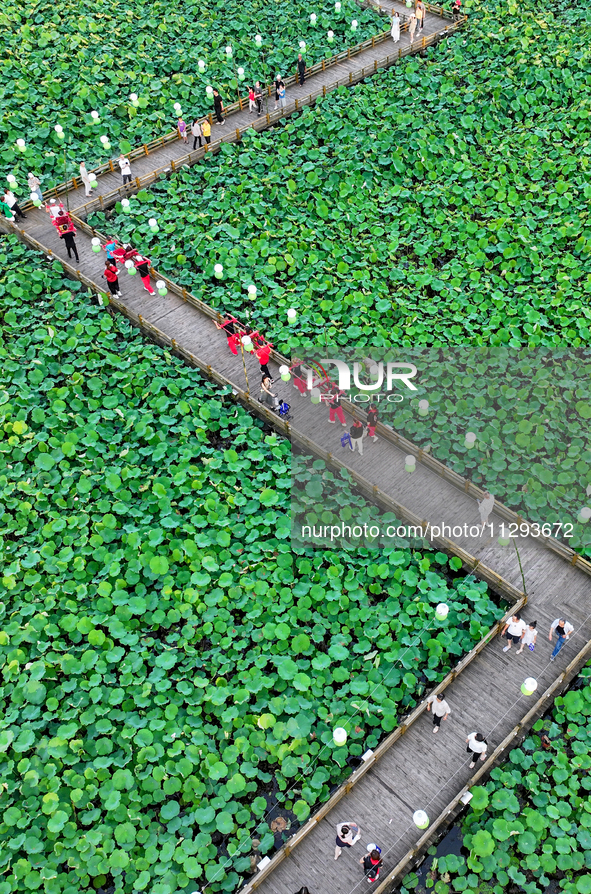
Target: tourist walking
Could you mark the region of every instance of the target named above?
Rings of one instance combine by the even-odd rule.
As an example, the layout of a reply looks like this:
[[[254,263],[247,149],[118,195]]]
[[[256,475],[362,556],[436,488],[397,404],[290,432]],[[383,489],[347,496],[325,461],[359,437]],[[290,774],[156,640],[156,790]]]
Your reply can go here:
[[[42,201],[42,193],[40,187],[40,182],[39,178],[34,175],[33,172],[29,172],[27,177],[27,181],[28,185],[31,195],[35,195],[38,201]]]
[[[27,215],[23,213],[18,204],[17,200],[15,196],[10,190],[11,189],[6,188],[4,192],[4,196],[3,200],[6,205],[10,208],[12,213],[14,217],[18,220],[18,218],[26,219]]]
[[[329,423],[335,423],[335,415],[344,427],[347,424],[341,404],[342,393],[336,384],[332,386],[332,394],[329,403]]]
[[[488,745],[486,739],[482,734],[473,731],[466,740],[467,746],[467,751],[470,755],[470,761],[469,768],[473,769],[479,757],[481,761],[484,761],[486,757],[486,753]]]
[[[117,256],[116,252],[119,247],[119,243],[117,241],[115,237],[110,237],[108,241],[104,244],[103,249],[105,250],[107,259],[112,262],[116,264],[117,260]]]
[[[418,0],[416,4],[415,13],[419,29],[423,28],[424,24],[426,9],[425,5],[422,0]]]
[[[123,184],[131,182],[132,178],[131,167],[129,159],[122,153],[118,160],[123,180]]]
[[[375,433],[376,426],[378,421],[378,410],[376,404],[371,403],[369,408],[367,412],[367,431],[369,436],[374,443],[379,439]]]
[[[223,103],[222,98],[217,89],[213,89],[214,105],[214,109],[218,123],[221,125],[225,125],[225,121],[223,117],[224,107]]]
[[[305,396],[307,392],[307,384],[304,378],[304,374],[299,360],[294,358],[295,366],[292,367],[291,372],[293,376],[293,385],[299,392],[301,396]]]
[[[272,381],[270,375],[263,374],[261,384],[261,389],[260,402],[265,403],[272,409],[276,409],[279,405],[279,401],[276,394],[271,389]]]
[[[447,719],[451,711],[450,707],[444,697],[443,693],[438,693],[440,694],[430,696],[427,701],[427,711],[431,711],[433,715],[433,733],[437,733],[439,730],[441,721]]]
[[[341,854],[342,849],[352,847],[358,841],[361,836],[361,831],[357,823],[350,822],[336,824],[336,843],[334,860],[337,860]]]
[[[45,205],[45,209],[50,215],[52,222],[61,214],[63,208],[63,204],[61,202],[58,204],[55,199],[50,199],[50,203]]]
[[[271,373],[268,367],[268,363],[270,356],[271,349],[268,345],[264,345],[256,351],[256,354],[258,361],[259,359],[261,375],[266,376],[270,379],[272,379]]]
[[[257,113],[260,115],[262,111],[262,100],[263,98],[262,89],[259,81],[257,81],[254,88],[254,92],[255,100],[257,104]]]
[[[80,177],[83,184],[85,188],[85,193],[86,197],[91,196],[91,192],[92,188],[88,172],[86,168],[85,162],[81,162],[79,166]]]
[[[232,354],[236,356],[238,352],[238,346],[240,343],[240,337],[235,328],[234,321],[228,320],[227,322],[220,324],[216,321],[213,322],[216,328],[223,331],[227,338],[228,346]]]
[[[412,44],[414,40],[414,37],[417,25],[417,19],[415,14],[411,13],[409,20],[408,33],[409,31],[410,43]]]
[[[249,111],[251,114],[256,111],[255,106],[255,92],[253,86],[249,86],[248,90],[249,106]]]
[[[211,125],[208,119],[206,118],[202,121],[201,127],[202,133],[205,140],[206,144],[211,144]]]
[[[278,106],[279,98],[279,92],[280,88],[284,85],[281,74],[277,74],[275,80],[275,101],[274,110],[276,110]]]
[[[151,286],[150,281],[149,270],[151,263],[149,259],[142,255],[136,254],[133,258],[133,262],[136,269],[140,275],[144,288],[150,295],[154,295],[155,291]]]
[[[460,16],[461,0],[453,0],[452,7],[452,11],[453,19],[455,20]]]
[[[483,495],[482,501],[477,501],[477,504],[481,520],[482,529],[481,536],[484,532],[484,529],[488,523],[489,517],[494,507],[495,501],[495,497],[486,490]]]
[[[285,109],[286,105],[286,90],[285,86],[282,81],[281,87],[280,85],[278,93],[279,100],[279,104],[281,109]]]
[[[521,653],[526,645],[532,653],[534,650],[537,637],[537,621],[531,621],[527,626],[522,635],[520,647],[516,654],[521,654]]]
[[[505,624],[500,635],[508,640],[503,649],[503,653],[509,651],[513,643],[518,644],[521,640],[522,636],[526,629],[526,624],[521,618],[520,614],[516,612]]]
[[[300,87],[303,86],[305,79],[306,67],[306,63],[303,58],[301,53],[299,53],[297,63],[297,74]]]
[[[187,127],[186,123],[181,116],[178,116],[177,129],[180,139],[182,139],[184,143],[188,143]]]
[[[121,297],[121,295],[118,278],[118,269],[115,263],[113,263],[107,258],[105,262],[105,270],[102,275],[106,278],[109,290],[112,295]]]
[[[554,661],[566,641],[574,630],[573,625],[564,619],[558,618],[551,624],[549,635],[549,640],[552,641],[553,634],[556,632],[557,640],[551,655],[551,661]]]
[[[66,230],[60,233],[60,239],[63,239],[69,258],[71,258],[73,253],[76,261],[79,261],[79,257],[76,245],[75,238],[76,231],[73,225],[70,223],[70,227]]]
[[[381,858],[381,849],[375,846],[358,861],[363,865],[365,875],[369,883],[375,882],[379,877],[379,872],[383,862]]]
[[[14,216],[12,211],[8,204],[2,198],[0,201],[0,209],[4,214],[7,219],[14,222]]]
[[[351,428],[350,433],[352,446],[351,448],[354,452],[356,448],[361,456],[363,455],[363,443],[362,445],[364,430],[363,424],[359,420],[355,420]]]
[[[195,119],[191,126],[191,133],[193,137],[193,150],[197,149],[197,142],[199,142],[199,149],[202,145],[202,139],[203,133],[198,119]]]
[[[398,43],[400,39],[400,17],[398,12],[394,11],[392,18],[391,32],[391,36],[394,43]]]

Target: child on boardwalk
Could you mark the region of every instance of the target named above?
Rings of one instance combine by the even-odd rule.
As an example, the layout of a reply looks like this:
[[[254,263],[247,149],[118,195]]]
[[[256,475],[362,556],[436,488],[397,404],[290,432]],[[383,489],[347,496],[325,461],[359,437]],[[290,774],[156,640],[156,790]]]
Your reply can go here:
[[[184,144],[188,142],[187,127],[186,123],[180,115],[178,119],[177,127],[179,138],[183,140]]]
[[[534,651],[537,635],[537,622],[532,620],[522,634],[521,645],[516,654],[521,654],[525,646],[528,646],[529,650],[533,652]]]

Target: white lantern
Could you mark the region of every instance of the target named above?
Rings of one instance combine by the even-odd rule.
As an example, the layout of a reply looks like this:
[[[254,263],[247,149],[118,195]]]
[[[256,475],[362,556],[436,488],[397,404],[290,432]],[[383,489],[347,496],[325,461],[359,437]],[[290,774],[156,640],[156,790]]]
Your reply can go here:
[[[436,607],[435,613],[438,620],[445,620],[449,612],[449,608],[447,604],[443,603],[439,603]]]
[[[155,218],[151,218],[148,222],[149,227],[151,232],[155,234],[159,231],[158,223],[156,219]]]
[[[503,533],[498,537],[497,543],[501,546],[508,546],[510,542],[510,538],[507,534]]]
[[[475,444],[477,436],[474,432],[468,431],[465,436],[465,447],[468,449],[472,449]]]
[[[521,690],[524,695],[529,696],[533,694],[538,687],[537,681],[533,678],[526,678],[521,686]]]
[[[260,34],[256,34],[254,39],[255,39],[256,46],[260,48],[262,45],[262,37]]]
[[[133,263],[133,261],[129,260],[125,261],[125,266],[127,270],[129,275],[133,276],[136,275],[136,269]]]
[[[306,44],[305,41],[301,40],[299,43],[299,47],[302,52],[304,52],[306,48]]]
[[[139,103],[138,102],[138,96],[136,93],[132,93],[129,95],[129,99],[131,103],[134,107],[137,107]]]
[[[200,59],[199,61],[198,59],[198,67],[200,72],[202,73],[205,71],[205,67],[206,67],[205,61]]]
[[[42,203],[39,199],[37,193],[31,193],[30,195],[30,199],[33,204],[37,207],[40,207]]]
[[[21,138],[17,139],[16,144],[18,148],[23,153],[26,149],[26,145],[24,139]]]
[[[297,312],[295,309],[291,308],[292,309],[288,309],[287,314],[289,324],[290,323],[295,323],[295,322],[297,318]]]
[[[7,182],[12,186],[10,187],[16,186],[17,180],[16,182],[16,177],[12,174],[8,174],[6,180],[7,178]]]
[[[405,458],[405,472],[411,473],[415,471],[416,467],[416,457],[413,455],[407,455]]]
[[[352,31],[356,31],[358,26],[358,24],[357,20],[353,19],[351,23],[351,29]]]
[[[100,252],[101,248],[100,244],[100,240],[97,236],[91,239],[92,251],[96,253]]]
[[[329,43],[332,43],[334,39],[334,33],[331,29],[327,32],[327,36]]]
[[[233,54],[232,47],[229,45],[228,44],[225,48],[226,57],[231,58]]]
[[[174,108],[176,112],[180,114],[181,112],[181,107],[180,103],[176,102],[178,103],[174,103]]]
[[[101,143],[105,144],[109,142],[108,136],[105,135],[101,135],[100,138]]]
[[[317,16],[315,13],[311,13],[310,16],[310,21],[311,25],[315,25],[317,20]]]
[[[286,382],[290,381],[291,377],[289,369],[286,365],[279,366],[279,372],[282,380]]]
[[[213,89],[210,85],[206,86],[206,93],[208,97],[211,97],[213,94]]]
[[[336,0],[335,5],[335,12],[339,13],[341,10],[341,4],[340,0]]]
[[[429,404],[428,400],[422,399],[424,400],[419,401],[418,407],[419,415],[424,416],[428,415]]]
[[[94,124],[96,124],[100,123],[100,119],[98,111],[94,110],[90,112],[91,116],[93,125]]]
[[[247,287],[248,296],[250,300],[254,300],[256,297],[257,293],[257,289],[255,285],[252,284]]]
[[[311,397],[311,400],[312,404],[316,404],[316,405],[320,403],[321,397],[320,390],[317,388],[312,388],[310,393]]]
[[[579,523],[584,524],[588,522],[591,517],[591,508],[587,507],[581,508],[577,519]]]
[[[159,294],[162,297],[166,296],[167,292],[167,290],[165,282],[161,280],[157,280],[155,284]]]
[[[254,351],[254,347],[250,336],[246,335],[242,337],[241,342],[245,350],[246,350],[250,353]]]
[[[91,188],[98,186],[98,182],[96,176],[94,172],[89,172],[88,176]]]
[[[125,198],[121,200],[122,210],[123,212],[127,214],[131,213],[131,208],[129,199]]]
[[[427,814],[424,810],[416,810],[413,815],[413,821],[418,828],[423,830],[428,828],[429,824],[429,818]]]
[[[334,744],[340,747],[346,744],[347,738],[347,734],[345,729],[340,727],[336,727],[333,732],[333,738]]]
[[[245,77],[245,71],[243,67],[238,67],[237,70],[238,79],[242,81]]]
[[[216,278],[221,279],[223,275],[223,265],[219,263],[214,265],[214,274]]]
[[[54,128],[57,138],[61,140],[65,138],[65,134],[64,133],[63,128],[61,125],[57,124]]]

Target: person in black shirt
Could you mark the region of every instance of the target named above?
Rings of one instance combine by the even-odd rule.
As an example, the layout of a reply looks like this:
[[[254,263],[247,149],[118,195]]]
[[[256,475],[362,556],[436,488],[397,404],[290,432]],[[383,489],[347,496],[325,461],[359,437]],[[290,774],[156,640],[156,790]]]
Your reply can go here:
[[[358,420],[357,419],[351,427],[350,434],[353,452],[357,446],[357,449],[362,457],[363,454],[363,448],[362,441],[364,430],[363,424]]]
[[[343,410],[341,404],[341,393],[336,383],[332,388],[332,394],[329,403],[329,423],[335,423],[335,414],[343,426],[345,426],[346,422]]]
[[[375,443],[378,439],[375,433],[375,429],[378,419],[378,410],[376,405],[372,403],[369,408],[367,412],[367,420],[368,434]]]
[[[284,87],[284,83],[281,75],[277,74],[275,81],[275,101],[274,110],[276,110],[278,106],[279,98],[279,91],[281,87]]]
[[[223,113],[224,109],[222,98],[219,93],[217,89],[213,89],[214,104],[214,108],[217,120],[219,124],[224,125],[225,121],[223,117]]]
[[[304,83],[305,79],[306,63],[302,56],[302,53],[298,54],[297,67],[297,72],[299,80],[299,84],[301,87]]]
[[[382,865],[381,852],[377,849],[373,849],[371,852],[367,853],[358,861],[363,864],[364,871],[369,883],[376,881],[379,877],[379,872]]]

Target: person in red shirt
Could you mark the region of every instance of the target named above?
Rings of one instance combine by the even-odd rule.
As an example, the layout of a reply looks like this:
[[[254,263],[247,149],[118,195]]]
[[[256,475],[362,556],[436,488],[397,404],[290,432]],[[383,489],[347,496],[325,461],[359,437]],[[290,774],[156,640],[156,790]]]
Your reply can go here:
[[[332,388],[332,395],[329,404],[329,423],[335,423],[335,414],[343,426],[345,426],[346,422],[343,410],[341,404],[341,398],[342,394],[336,384]]]
[[[150,260],[139,254],[135,254],[132,259],[135,267],[140,275],[144,288],[150,295],[154,295],[156,293],[151,286],[150,283],[149,269],[151,265]]]
[[[272,378],[270,371],[267,365],[270,357],[271,348],[267,345],[264,345],[256,351],[256,355],[259,361],[261,374]]]
[[[226,336],[229,349],[233,355],[237,355],[240,342],[240,336],[235,329],[234,321],[229,320],[221,324],[214,321],[215,328],[222,330]]]
[[[378,439],[375,433],[375,431],[378,419],[378,410],[376,405],[372,403],[369,408],[367,412],[367,429],[369,437],[371,437],[373,442],[377,441]]]
[[[105,262],[105,270],[102,275],[106,278],[109,289],[112,295],[121,297],[121,294],[118,279],[118,269],[115,263],[114,263],[108,259]]]

